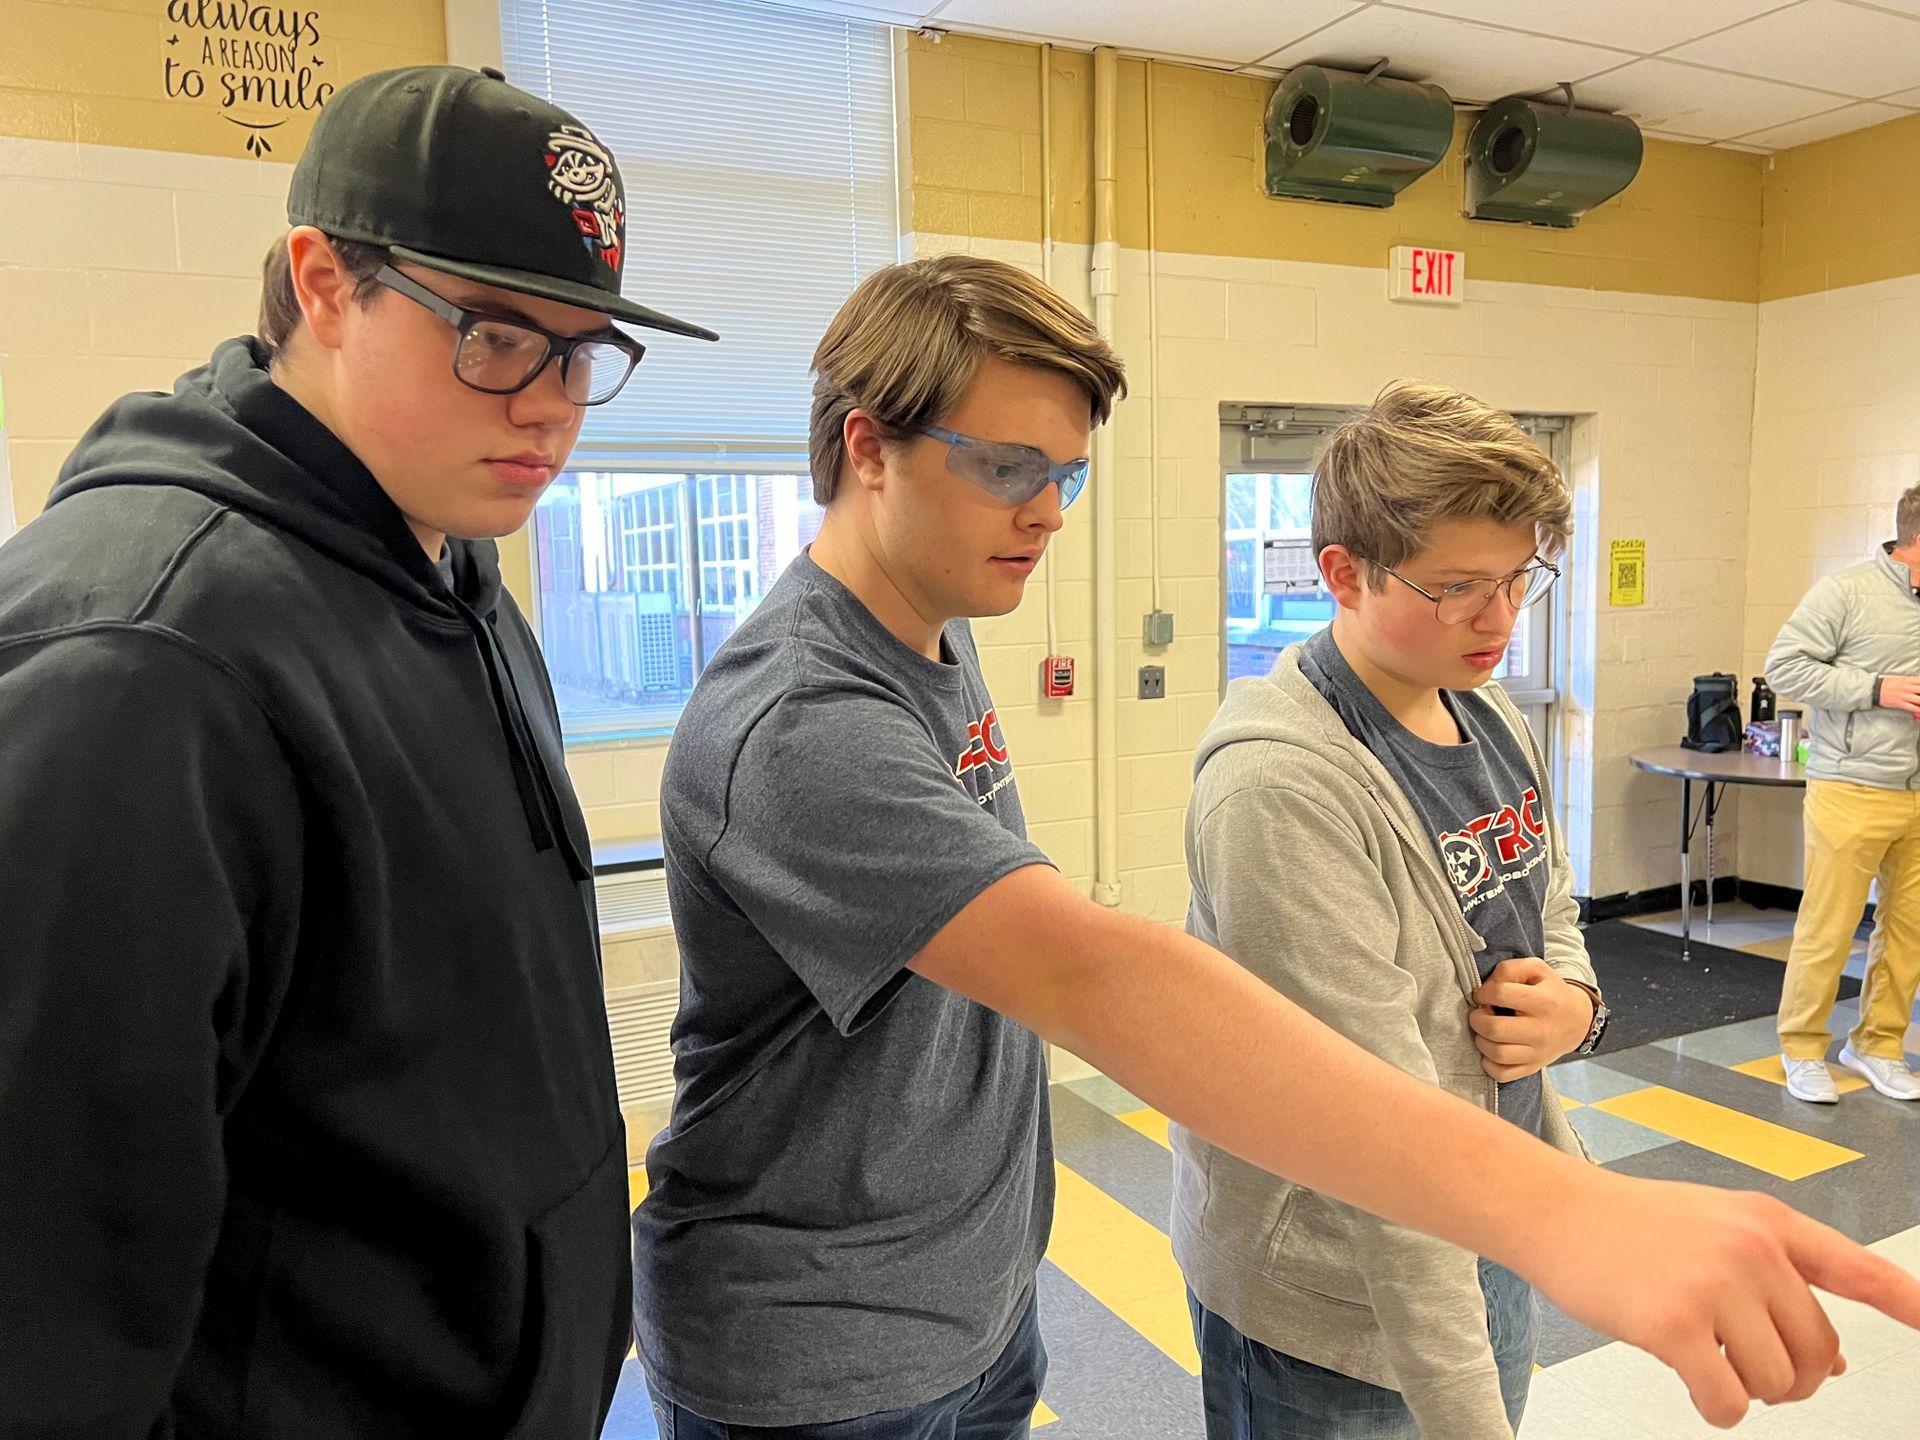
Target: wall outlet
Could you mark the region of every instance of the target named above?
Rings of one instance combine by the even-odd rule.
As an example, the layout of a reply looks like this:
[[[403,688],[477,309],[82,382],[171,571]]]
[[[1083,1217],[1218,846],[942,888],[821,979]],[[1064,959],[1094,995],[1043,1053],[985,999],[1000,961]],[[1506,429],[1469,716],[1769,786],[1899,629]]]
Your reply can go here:
[[[1145,616],[1143,625],[1144,643],[1149,646],[1169,646],[1174,640],[1174,618],[1171,612],[1156,609]]]
[[[1138,677],[1138,698],[1143,700],[1164,698],[1166,694],[1166,667],[1154,665],[1144,665],[1139,668]]]

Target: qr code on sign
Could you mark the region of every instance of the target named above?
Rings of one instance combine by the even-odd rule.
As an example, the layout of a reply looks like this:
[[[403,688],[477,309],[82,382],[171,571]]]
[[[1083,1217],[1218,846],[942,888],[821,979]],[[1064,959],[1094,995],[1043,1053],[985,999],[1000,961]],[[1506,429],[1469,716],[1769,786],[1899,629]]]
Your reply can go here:
[[[1638,587],[1640,583],[1640,561],[1621,561],[1618,566],[1618,581],[1622,588],[1632,589]]]

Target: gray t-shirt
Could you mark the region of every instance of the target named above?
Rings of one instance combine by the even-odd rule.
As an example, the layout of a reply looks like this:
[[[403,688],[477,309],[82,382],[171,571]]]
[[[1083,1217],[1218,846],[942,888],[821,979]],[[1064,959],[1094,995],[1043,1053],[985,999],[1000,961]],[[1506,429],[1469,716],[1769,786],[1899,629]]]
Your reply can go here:
[[[636,1337],[655,1391],[712,1421],[760,1427],[816,1424],[924,1403],[979,1377],[1004,1350],[1027,1303],[1050,1227],[1054,1190],[1043,1046],[1031,1031],[905,968],[931,937],[995,880],[1047,858],[1027,840],[1015,778],[965,621],[947,626],[941,663],[905,647],[847,590],[803,554],[715,656],[681,715],[660,792],[667,880],[682,962],[672,1121],[648,1151],[650,1194],[634,1217]]]
[[[1357,676],[1326,629],[1304,643],[1300,669],[1339,714],[1350,732],[1382,763],[1427,826],[1467,921],[1486,943],[1478,957],[1482,979],[1503,959],[1541,956],[1544,949],[1544,912],[1552,871],[1546,821],[1532,765],[1520,742],[1489,700],[1472,692],[1442,692],[1442,699],[1459,727],[1464,743],[1440,746],[1414,735],[1398,722]],[[1500,1113],[1537,1135],[1541,1122],[1542,1086],[1538,1074],[1499,1086]]]

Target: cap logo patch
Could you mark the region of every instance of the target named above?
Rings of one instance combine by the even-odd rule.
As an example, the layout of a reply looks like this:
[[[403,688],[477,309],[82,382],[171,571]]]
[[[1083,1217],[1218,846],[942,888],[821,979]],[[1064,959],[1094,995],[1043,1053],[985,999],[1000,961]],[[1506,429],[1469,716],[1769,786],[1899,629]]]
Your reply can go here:
[[[583,127],[569,125],[554,132],[548,142],[549,153],[543,157],[549,172],[548,185],[552,193],[570,208],[584,246],[606,264],[616,277],[621,273],[624,209],[613,160],[606,148]]]

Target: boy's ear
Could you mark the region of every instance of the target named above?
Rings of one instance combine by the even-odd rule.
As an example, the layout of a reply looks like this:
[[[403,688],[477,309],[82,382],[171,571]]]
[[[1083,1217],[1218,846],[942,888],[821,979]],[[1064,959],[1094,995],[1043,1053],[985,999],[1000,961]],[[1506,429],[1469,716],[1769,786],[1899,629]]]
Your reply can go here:
[[[1365,584],[1364,564],[1343,545],[1335,544],[1324,548],[1318,555],[1319,567],[1327,588],[1342,609],[1356,609]]]
[[[871,492],[885,488],[885,453],[879,431],[868,411],[857,408],[849,412],[843,424],[843,439],[846,451],[846,465],[851,469],[855,482]]]

